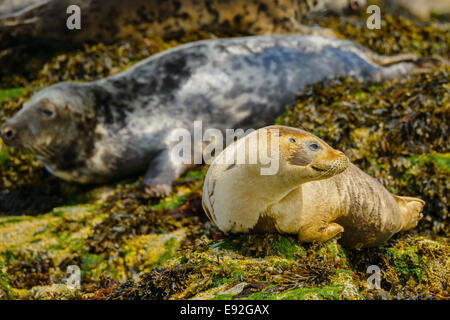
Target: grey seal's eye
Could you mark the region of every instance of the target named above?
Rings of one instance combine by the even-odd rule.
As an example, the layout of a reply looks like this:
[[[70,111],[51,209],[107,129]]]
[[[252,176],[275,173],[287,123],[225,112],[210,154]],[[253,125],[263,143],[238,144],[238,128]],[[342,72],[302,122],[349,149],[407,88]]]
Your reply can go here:
[[[309,145],[310,149],[315,151],[320,149],[321,148],[318,144],[314,142],[315,143],[312,143]]]
[[[295,138],[291,138],[288,140],[292,143],[296,143],[296,139]]]
[[[52,118],[54,116],[54,112],[51,110],[47,109],[43,109],[42,111],[42,115],[47,118]]]

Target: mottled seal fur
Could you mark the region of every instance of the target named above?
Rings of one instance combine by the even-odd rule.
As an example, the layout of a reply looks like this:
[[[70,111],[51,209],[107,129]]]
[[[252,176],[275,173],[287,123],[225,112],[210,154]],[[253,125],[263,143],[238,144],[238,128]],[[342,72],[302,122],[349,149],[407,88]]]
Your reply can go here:
[[[148,185],[167,193],[172,182],[186,169],[186,165],[171,159],[169,155],[173,146],[169,138],[175,129],[184,128],[192,131],[194,120],[203,121],[203,128],[216,128],[223,131],[228,128],[256,128],[271,124],[287,105],[293,104],[296,94],[305,86],[322,80],[345,76],[351,76],[364,81],[388,79],[426,68],[426,62],[437,62],[432,59],[415,59],[409,56],[382,57],[351,42],[318,36],[279,35],[199,41],[171,49],[144,60],[124,72],[98,81],[82,83],[67,82],[55,84],[40,91],[24,104],[24,108],[2,126],[1,135],[6,144],[21,146],[38,156],[51,173],[63,179],[83,183],[100,183],[132,175],[148,169],[144,182]]]
[[[317,34],[330,35],[332,31],[315,27],[307,27],[301,24],[304,16],[330,11],[341,13],[364,6],[365,0],[206,0],[169,0],[163,1],[155,0],[22,0],[22,3],[5,2],[3,12],[9,7],[12,13],[0,16],[0,48],[8,48],[14,46],[34,43],[65,47],[86,42],[100,42],[111,43],[121,39],[135,39],[140,40],[144,37],[152,37],[156,36],[167,37],[179,36],[197,30],[230,34],[236,32],[249,35],[288,33]],[[67,30],[66,23],[69,16],[65,11],[70,5],[78,5],[81,10],[81,30]],[[28,7],[22,8],[26,3],[31,3]],[[23,10],[15,11],[19,7]]]
[[[232,144],[216,157],[209,168],[205,180],[203,194],[203,206],[209,218],[218,228],[227,233],[276,232],[296,234],[302,242],[325,241],[341,233],[343,245],[356,248],[377,246],[382,244],[396,233],[414,228],[422,216],[421,211],[425,202],[417,198],[396,196],[391,194],[378,182],[350,163],[344,154],[332,148],[319,138],[302,130],[283,126],[271,126],[254,132]],[[279,148],[279,171],[273,175],[261,175],[260,171],[261,163],[231,165],[223,160],[227,152],[242,152],[246,154],[255,149],[260,153],[267,153],[266,145],[258,143],[261,130],[268,130],[269,139],[276,137]],[[259,138],[252,141],[255,136]]]

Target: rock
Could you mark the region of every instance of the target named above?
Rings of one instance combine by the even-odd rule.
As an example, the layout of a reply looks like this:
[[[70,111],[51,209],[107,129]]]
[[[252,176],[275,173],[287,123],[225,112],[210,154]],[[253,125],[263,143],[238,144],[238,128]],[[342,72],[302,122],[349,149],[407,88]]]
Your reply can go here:
[[[343,249],[335,239],[324,243],[298,245],[293,238],[274,235],[269,237],[255,236],[230,236],[218,241],[211,241],[202,244],[194,250],[171,260],[154,271],[142,275],[137,279],[118,286],[112,292],[110,299],[259,299],[412,299],[446,299],[449,294],[448,290],[449,268],[448,247],[442,243],[425,239],[421,237],[405,237],[394,240],[385,246],[378,248],[359,251]],[[371,287],[368,280],[372,273],[366,271],[371,264],[380,267],[380,287]],[[146,288],[146,295],[142,295],[142,288]]]

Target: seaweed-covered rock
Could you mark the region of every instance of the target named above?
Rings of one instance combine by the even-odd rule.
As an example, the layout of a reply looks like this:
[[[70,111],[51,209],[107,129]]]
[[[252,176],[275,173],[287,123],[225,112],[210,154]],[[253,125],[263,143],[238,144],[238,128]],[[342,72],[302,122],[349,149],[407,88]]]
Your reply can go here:
[[[406,11],[392,11],[379,1],[368,1],[368,5],[375,4],[381,8],[381,24],[380,29],[369,29],[366,24],[369,15],[363,10],[360,16],[330,16],[326,18],[312,18],[306,23],[314,24],[334,30],[337,36],[344,39],[350,39],[380,54],[386,55],[390,55],[402,53],[412,53],[423,56],[436,55],[448,58],[450,57],[450,42],[449,21],[442,22],[434,20],[423,21],[409,17]]]
[[[133,64],[151,55],[183,43],[211,38],[211,34],[199,31],[188,34],[177,40],[166,40],[159,37],[147,38],[141,42],[131,41],[122,41],[109,45],[101,43],[83,46],[83,48],[70,50],[50,50],[46,48],[14,48],[0,52],[0,63],[2,67],[0,71],[0,88],[7,88],[27,87],[31,84],[36,87],[43,87],[59,81],[90,81],[105,77],[119,72]]]
[[[303,244],[299,246],[293,238],[277,235],[266,237],[254,235],[245,236],[229,236],[221,240],[212,241],[204,239],[190,250],[184,250],[179,257],[170,260],[162,266],[114,288],[108,299],[312,299],[448,299],[449,260],[447,247],[440,243],[419,237],[396,240],[383,247],[360,251],[342,249],[335,239],[323,243]],[[373,264],[380,268],[381,287],[371,287],[369,278],[371,274],[367,268]]]
[[[189,244],[202,232],[208,235],[207,228],[200,223],[200,195],[198,191],[202,184],[203,171],[190,171],[175,184],[174,195],[158,201],[146,198],[136,186],[136,182],[97,188],[86,194],[87,199],[85,204],[75,204],[56,208],[45,214],[34,216],[0,217],[0,298],[51,299],[105,299],[113,283],[125,281],[136,277],[140,272],[152,270],[177,254],[177,249],[183,244]],[[81,273],[81,288],[75,291],[65,286],[66,273],[69,266],[79,266]]]

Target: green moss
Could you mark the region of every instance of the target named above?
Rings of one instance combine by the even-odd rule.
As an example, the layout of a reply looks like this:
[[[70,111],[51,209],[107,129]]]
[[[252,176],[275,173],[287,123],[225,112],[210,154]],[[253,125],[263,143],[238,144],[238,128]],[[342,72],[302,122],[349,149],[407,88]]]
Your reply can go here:
[[[161,265],[162,264],[166,261],[174,256],[176,248],[178,247],[178,243],[176,238],[172,237],[164,243],[165,253],[162,255],[160,257],[156,263],[155,262],[155,266]]]
[[[430,153],[432,154],[420,155],[414,155],[406,158],[409,162],[410,160],[413,165],[416,165],[423,166],[428,164],[429,163],[435,164],[437,167],[446,171],[450,171],[450,153]]]
[[[274,293],[267,290],[274,288],[272,287],[274,286],[266,287],[264,291],[258,292],[251,295],[245,298],[241,298],[244,300],[294,300],[317,299],[329,299],[335,300],[339,299],[339,295],[342,291],[342,286],[336,285],[338,286],[328,286],[313,288],[300,288],[283,292]]]
[[[245,272],[241,270],[234,270],[231,274],[231,278],[237,280],[242,280],[245,276]]]
[[[267,289],[268,291],[269,287],[266,287],[263,291],[254,293],[244,298],[240,298],[243,300],[275,300],[277,299],[277,295],[271,292],[267,292]],[[273,288],[273,286],[272,286],[269,288]]]
[[[417,254],[417,248],[411,247],[405,248],[387,248],[385,251],[386,256],[391,259],[390,263],[392,264],[395,270],[403,284],[406,283],[409,277],[413,277],[416,281],[421,282],[423,281],[423,270],[425,266],[423,259],[420,255]]]
[[[246,240],[248,236],[244,235],[230,235],[219,241],[209,243],[206,248],[213,247],[217,247],[218,249],[225,250],[229,250],[233,251],[238,252],[242,249],[242,241]]]
[[[272,249],[277,253],[289,259],[294,259],[294,260],[298,258],[298,256],[301,256],[305,254],[305,250],[301,247],[295,243],[295,241],[290,240],[285,237],[281,237],[277,240],[273,240],[271,243]]]
[[[6,268],[4,264],[0,260],[0,300],[7,299],[13,299],[14,297],[8,277],[6,273]]]
[[[278,298],[282,300],[295,300],[314,299],[318,299],[335,300],[339,299],[339,295],[342,290],[342,286],[324,286],[326,287],[308,288],[301,288],[286,292],[279,295]]]
[[[104,260],[104,256],[100,255],[86,253],[82,255],[80,270],[81,268],[81,277],[84,278],[96,278],[96,275],[94,274],[94,270],[98,267],[99,263]]]
[[[0,90],[0,102],[1,102],[6,99],[21,97],[24,93],[24,88],[13,88],[11,89],[6,89]]]
[[[51,216],[60,217],[64,216],[64,211],[60,210],[53,210],[51,214],[53,215]]]
[[[186,200],[188,196],[188,194],[182,194],[184,195],[173,197],[171,197],[161,200],[160,203],[152,207],[156,210],[165,209],[174,210],[181,206]]]
[[[233,280],[228,278],[222,277],[218,276],[220,277],[213,277],[211,285],[207,288],[209,289],[219,287],[225,284],[227,284],[231,282]]]
[[[6,147],[2,147],[2,146],[0,141],[0,166],[4,169],[6,168],[8,161],[9,158]]]
[[[22,221],[26,219],[27,218],[17,217],[11,217],[13,218],[9,218],[2,220],[0,220],[0,225],[4,225],[8,224],[17,223]]]
[[[214,296],[213,300],[233,300],[233,296],[235,295],[231,294],[225,294],[215,293]]]
[[[205,175],[202,171],[198,171],[190,170],[184,174],[182,178],[189,179],[202,179],[206,176]]]

